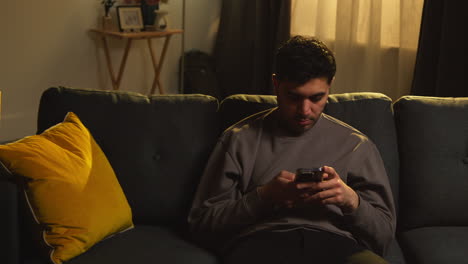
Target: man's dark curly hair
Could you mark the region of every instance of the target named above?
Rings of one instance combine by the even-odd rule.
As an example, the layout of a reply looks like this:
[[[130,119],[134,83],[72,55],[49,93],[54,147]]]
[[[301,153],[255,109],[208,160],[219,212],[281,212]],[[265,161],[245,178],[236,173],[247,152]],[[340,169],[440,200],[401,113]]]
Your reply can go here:
[[[276,78],[280,81],[285,81],[303,84],[314,78],[319,78],[326,77],[329,84],[330,84],[336,72],[336,65],[335,58],[331,50],[322,42],[316,38],[300,36],[294,36],[278,49],[276,56],[276,65],[275,70]]]

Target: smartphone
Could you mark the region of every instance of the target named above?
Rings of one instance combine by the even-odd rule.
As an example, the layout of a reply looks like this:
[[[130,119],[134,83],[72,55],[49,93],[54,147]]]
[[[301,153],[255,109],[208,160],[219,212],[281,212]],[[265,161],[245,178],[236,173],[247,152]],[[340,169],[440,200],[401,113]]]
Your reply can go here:
[[[322,181],[323,173],[324,173],[322,167],[318,168],[300,168],[296,170],[296,182],[318,182]]]

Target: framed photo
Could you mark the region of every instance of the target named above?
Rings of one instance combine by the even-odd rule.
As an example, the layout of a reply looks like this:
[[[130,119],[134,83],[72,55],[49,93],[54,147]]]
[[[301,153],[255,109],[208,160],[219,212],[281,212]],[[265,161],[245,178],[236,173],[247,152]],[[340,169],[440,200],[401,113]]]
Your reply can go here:
[[[120,31],[129,32],[137,32],[141,31],[144,27],[143,21],[142,14],[141,6],[137,5],[133,6],[125,5],[121,6],[117,6],[117,13]]]

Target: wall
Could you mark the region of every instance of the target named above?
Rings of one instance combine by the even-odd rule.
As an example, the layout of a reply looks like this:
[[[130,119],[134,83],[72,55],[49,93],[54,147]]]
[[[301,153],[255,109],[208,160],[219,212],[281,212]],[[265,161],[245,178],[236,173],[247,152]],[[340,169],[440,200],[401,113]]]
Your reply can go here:
[[[1,58],[0,63],[0,89],[2,93],[2,116],[0,122],[0,142],[35,134],[38,105],[41,93],[49,87],[59,85],[80,88],[111,89],[111,84],[107,69],[101,42],[89,29],[98,26],[99,18],[102,14],[101,0],[73,0],[69,1],[49,0],[36,1],[24,0],[16,0],[3,2],[0,11],[0,22],[2,26],[2,35],[0,43]],[[221,0],[186,0],[186,35],[184,41],[182,35],[176,35],[172,37],[161,75],[161,81],[167,93],[179,93],[179,60],[184,46],[188,49],[196,48],[209,52],[213,45],[216,27],[220,11]],[[149,55],[145,41],[134,41],[128,60],[121,86],[121,90],[148,93],[153,79],[153,74]],[[169,28],[182,28],[183,0],[169,0],[167,4],[161,4],[161,9],[169,10]],[[118,69],[124,45],[123,41],[115,39],[109,42],[114,70]],[[161,51],[162,40],[154,40],[156,55]]]

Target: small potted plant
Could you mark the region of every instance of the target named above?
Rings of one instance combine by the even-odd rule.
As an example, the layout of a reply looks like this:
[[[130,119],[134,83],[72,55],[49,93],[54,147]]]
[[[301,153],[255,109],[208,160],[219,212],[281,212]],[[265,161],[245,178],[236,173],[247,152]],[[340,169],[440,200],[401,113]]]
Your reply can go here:
[[[110,15],[110,10],[116,2],[116,0],[102,0],[101,4],[104,6],[104,11],[105,11],[104,15],[102,19],[102,28],[105,30],[112,30],[112,19]]]

